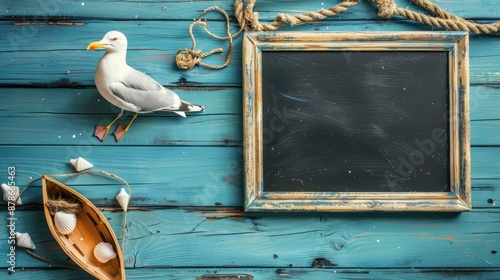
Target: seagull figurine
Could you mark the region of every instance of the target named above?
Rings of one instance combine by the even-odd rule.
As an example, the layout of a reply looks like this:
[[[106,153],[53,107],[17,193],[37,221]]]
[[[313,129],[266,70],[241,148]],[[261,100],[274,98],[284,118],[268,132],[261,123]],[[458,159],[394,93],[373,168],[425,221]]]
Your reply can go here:
[[[127,126],[119,125],[113,133],[117,142],[124,136],[139,113],[145,113],[157,111],[171,111],[185,118],[185,112],[201,112],[205,110],[204,106],[189,103],[181,100],[177,94],[165,88],[150,76],[131,67],[126,63],[127,39],[123,33],[116,31],[108,31],[100,41],[93,42],[88,45],[87,50],[92,50],[104,48],[106,52],[102,57],[98,64],[95,74],[95,83],[99,92],[107,101],[121,109],[117,117],[106,126],[96,125],[94,134],[101,142],[105,139],[109,132],[110,128],[123,114],[124,110],[133,112],[135,113]]]

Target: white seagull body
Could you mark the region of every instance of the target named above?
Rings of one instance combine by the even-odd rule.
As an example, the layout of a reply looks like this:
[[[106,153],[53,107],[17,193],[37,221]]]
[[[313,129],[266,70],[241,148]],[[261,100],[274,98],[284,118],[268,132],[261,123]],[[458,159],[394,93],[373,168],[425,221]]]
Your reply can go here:
[[[205,107],[193,104],[181,100],[176,93],[165,88],[150,76],[131,67],[126,62],[127,40],[123,33],[116,31],[109,31],[100,41],[91,43],[87,47],[88,50],[93,50],[99,48],[105,48],[106,52],[100,60],[95,73],[95,80],[96,86],[101,95],[110,103],[122,109],[118,117],[107,126],[97,126],[94,135],[102,141],[107,135],[112,124],[123,114],[123,110],[134,112],[134,116],[131,121],[126,127],[119,125],[114,134],[117,142],[121,139],[128,129],[138,113],[145,113],[157,111],[170,111],[185,117],[185,112],[199,112],[204,111]]]

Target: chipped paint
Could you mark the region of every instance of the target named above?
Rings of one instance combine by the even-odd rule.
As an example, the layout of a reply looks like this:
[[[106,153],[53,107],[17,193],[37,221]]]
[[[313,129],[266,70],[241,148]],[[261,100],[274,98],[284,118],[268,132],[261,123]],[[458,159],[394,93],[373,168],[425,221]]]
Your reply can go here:
[[[21,22],[14,22],[13,24],[17,26],[34,25],[56,25],[71,26],[71,25],[82,26],[86,24],[84,22],[80,22],[62,21],[55,21],[57,22],[51,21],[23,21]]]

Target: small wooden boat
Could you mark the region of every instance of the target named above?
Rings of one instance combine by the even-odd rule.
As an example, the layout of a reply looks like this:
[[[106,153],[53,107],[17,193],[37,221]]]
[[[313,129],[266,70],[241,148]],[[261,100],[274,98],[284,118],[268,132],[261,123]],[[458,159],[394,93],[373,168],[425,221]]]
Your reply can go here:
[[[42,176],[42,188],[45,216],[50,230],[55,239],[70,258],[83,269],[98,279],[112,279],[114,280],[125,279],[125,272],[122,252],[116,236],[104,215],[97,209],[95,205],[82,195],[71,188],[46,175]],[[63,234],[58,231],[55,226],[53,217],[50,212],[47,202],[54,197],[60,197],[76,201],[81,203],[82,208],[80,212],[76,214],[77,220],[76,228],[70,234]],[[96,245],[101,242],[106,242],[111,244],[117,257],[105,263],[99,262],[95,257],[93,251]]]

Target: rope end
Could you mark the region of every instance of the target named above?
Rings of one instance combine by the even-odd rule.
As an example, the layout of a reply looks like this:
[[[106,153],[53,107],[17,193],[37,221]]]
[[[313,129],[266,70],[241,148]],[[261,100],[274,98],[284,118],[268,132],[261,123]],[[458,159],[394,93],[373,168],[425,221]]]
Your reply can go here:
[[[185,70],[189,70],[193,69],[196,64],[200,62],[200,57],[198,56],[193,55],[193,53],[188,50],[184,49],[180,49],[177,53],[176,58],[176,63],[178,67],[179,68]]]

